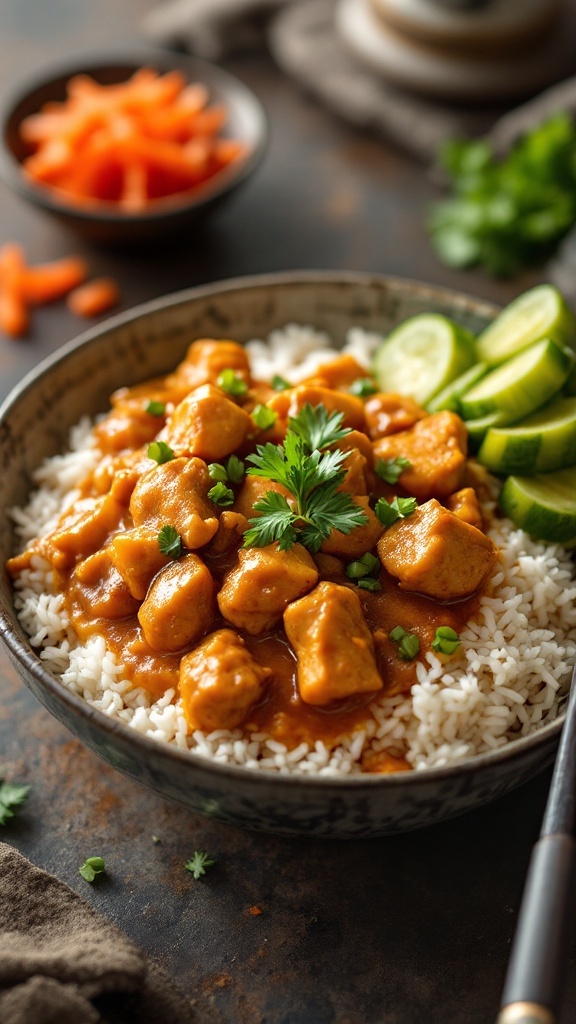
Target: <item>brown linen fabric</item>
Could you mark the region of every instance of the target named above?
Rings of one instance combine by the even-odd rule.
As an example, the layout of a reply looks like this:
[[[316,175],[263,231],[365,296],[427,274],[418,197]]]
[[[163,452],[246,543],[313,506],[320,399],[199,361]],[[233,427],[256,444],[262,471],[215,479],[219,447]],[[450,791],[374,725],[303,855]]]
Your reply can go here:
[[[181,996],[159,968],[119,930],[97,913],[72,890],[59,880],[34,866],[10,846],[0,843],[0,1024],[137,1024],[191,1024],[195,1021],[190,1004]]]

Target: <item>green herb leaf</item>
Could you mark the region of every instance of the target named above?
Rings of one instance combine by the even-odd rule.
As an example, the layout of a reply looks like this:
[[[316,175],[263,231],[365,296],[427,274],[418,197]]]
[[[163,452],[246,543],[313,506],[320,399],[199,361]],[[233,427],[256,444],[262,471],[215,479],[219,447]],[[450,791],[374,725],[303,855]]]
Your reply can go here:
[[[225,483],[228,479],[228,474],[226,468],[222,465],[218,463],[210,463],[207,467],[210,478],[216,481]]]
[[[158,534],[158,545],[161,552],[167,556],[174,559],[178,559],[182,553],[182,541],[180,536],[174,526],[167,524],[161,528]]]
[[[357,585],[359,588],[368,590],[374,592],[381,590],[381,584],[379,580],[370,577],[366,577],[358,580]]]
[[[272,388],[276,391],[281,391],[290,389],[293,385],[280,375],[276,374],[272,377],[271,384]]]
[[[262,514],[249,520],[251,527],[244,535],[244,547],[262,547],[278,541],[281,551],[289,548],[296,542],[297,534],[294,524],[298,522],[298,517],[284,496],[275,491],[269,491],[254,504],[254,509]]]
[[[159,464],[163,464],[175,458],[175,455],[172,449],[164,441],[153,441],[148,445],[147,454],[150,459],[152,459]]]
[[[245,469],[244,462],[238,458],[235,454],[229,456],[226,465],[226,471],[229,479],[232,483],[237,484],[243,480],[245,473]]]
[[[395,497],[391,503],[387,502],[385,498],[380,498],[376,504],[374,511],[380,521],[384,527],[389,527],[400,518],[406,518],[414,512],[417,507],[417,501],[414,497],[406,498],[401,498]]]
[[[233,505],[235,499],[234,492],[223,483],[219,482],[209,490],[207,496],[213,503],[221,507],[228,507]]]
[[[375,588],[372,584],[377,581],[381,566],[380,559],[368,552],[358,560],[353,561],[347,564],[345,572],[347,577],[356,581],[358,586],[362,585],[366,589],[373,590],[380,589],[380,585]],[[376,579],[365,579],[368,577],[376,577]]]
[[[215,863],[206,852],[200,851],[195,851],[192,858],[184,865],[185,869],[191,873],[196,880],[200,879],[200,877],[206,874],[206,868],[214,864]]]
[[[92,883],[94,882],[97,876],[105,872],[105,863],[103,858],[97,856],[88,858],[85,862],[79,869],[79,873],[87,882]]]
[[[350,393],[361,398],[368,397],[378,392],[378,388],[374,381],[368,377],[363,378],[359,378],[352,383],[349,388]]]
[[[398,625],[391,630],[389,634],[389,638],[395,643],[400,642],[407,635],[407,632],[402,626]]]
[[[241,375],[232,368],[225,368],[219,375],[217,379],[217,385],[230,396],[235,398],[243,396],[248,390],[248,385]]]
[[[276,422],[278,414],[276,412],[265,405],[258,404],[254,409],[251,415],[255,423],[260,429],[264,430],[268,429]]]
[[[161,842],[160,837],[154,834],[152,836],[152,840],[155,845],[159,844]]]
[[[376,475],[389,484],[396,484],[404,469],[411,468],[411,462],[403,456],[399,456],[391,459],[378,459],[374,467]]]
[[[156,417],[162,417],[165,412],[165,404],[160,401],[152,400],[148,402],[145,411],[149,414]]]
[[[389,638],[398,645],[398,654],[404,660],[412,660],[418,653],[420,649],[420,643],[419,639],[415,634],[407,632],[402,626],[398,626],[389,632]]]
[[[329,413],[325,406],[321,405],[314,407],[310,404],[305,404],[296,417],[290,417],[288,423],[290,431],[302,440],[310,452],[328,447],[351,433],[351,429],[340,427],[344,418],[343,413],[337,411]]]
[[[448,626],[441,626],[436,629],[434,638],[431,645],[435,651],[448,655],[452,655],[457,649],[461,645],[461,641],[456,631],[452,628]]]
[[[354,580],[359,580],[369,575],[369,570],[366,564],[359,560],[357,561],[353,561],[348,564],[345,571],[347,577]]]
[[[4,782],[0,778],[0,826],[4,825],[7,821],[15,816],[15,810],[25,802],[31,787],[28,785],[17,784]]]

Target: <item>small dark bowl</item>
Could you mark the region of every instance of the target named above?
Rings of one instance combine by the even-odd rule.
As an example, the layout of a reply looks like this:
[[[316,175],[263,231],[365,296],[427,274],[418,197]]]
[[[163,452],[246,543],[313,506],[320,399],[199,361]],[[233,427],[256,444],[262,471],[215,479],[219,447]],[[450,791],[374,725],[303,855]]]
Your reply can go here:
[[[31,487],[31,473],[47,457],[65,450],[69,428],[84,415],[105,411],[109,394],[118,386],[133,384],[171,370],[195,337],[229,337],[242,342],[293,322],[316,325],[341,344],[350,325],[385,333],[406,317],[425,311],[440,312],[478,333],[497,312],[494,306],[447,290],[389,278],[337,272],[295,272],[212,284],[156,300],[104,323],[63,347],[25,378],[0,409],[0,475],[3,499],[0,509],[0,567],[16,546],[7,509],[25,503]],[[41,702],[83,742],[120,771],[199,812],[233,824],[293,835],[355,837],[380,835],[424,827],[495,799],[543,769],[553,759],[564,717],[504,747],[447,767],[381,776],[328,777],[284,775],[219,764],[150,739],[93,708],[51,675],[25,636],[15,614],[11,584],[3,570],[0,580],[0,634],[20,675]]]
[[[267,139],[267,121],[261,102],[243,83],[219,67],[202,60],[163,51],[143,51],[77,55],[41,71],[36,71],[18,82],[0,102],[0,122],[2,133],[0,148],[0,177],[25,199],[91,240],[108,244],[133,244],[184,231],[226,201],[253,172],[263,158]],[[189,82],[198,81],[208,86],[211,104],[223,103],[229,111],[224,136],[247,143],[248,151],[244,158],[232,163],[195,191],[154,201],[146,213],[129,214],[115,209],[113,203],[102,203],[92,208],[66,201],[66,197],[28,179],[23,172],[21,162],[29,151],[20,136],[19,127],[24,118],[39,111],[46,102],[65,100],[67,81],[76,74],[88,74],[101,84],[114,84],[125,80],[141,67],[151,67],[160,72],[175,70],[183,72]]]

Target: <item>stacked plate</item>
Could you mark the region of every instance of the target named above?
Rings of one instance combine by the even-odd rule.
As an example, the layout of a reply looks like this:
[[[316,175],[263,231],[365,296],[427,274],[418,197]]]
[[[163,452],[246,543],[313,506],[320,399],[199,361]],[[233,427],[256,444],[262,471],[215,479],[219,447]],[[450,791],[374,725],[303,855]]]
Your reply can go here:
[[[420,93],[465,101],[479,101],[507,99],[537,91],[575,70],[576,14],[574,5],[554,0],[487,0],[479,5],[462,7],[446,6],[437,0],[338,0],[336,19],[339,33],[346,44],[363,63],[390,82]]]

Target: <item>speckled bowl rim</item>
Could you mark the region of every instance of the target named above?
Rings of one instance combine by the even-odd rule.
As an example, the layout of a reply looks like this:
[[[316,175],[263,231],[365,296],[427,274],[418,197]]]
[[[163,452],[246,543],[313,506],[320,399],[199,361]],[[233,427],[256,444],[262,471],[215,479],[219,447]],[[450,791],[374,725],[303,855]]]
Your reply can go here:
[[[73,51],[63,58],[22,76],[0,95],[0,176],[7,185],[27,200],[53,214],[76,217],[90,223],[145,225],[173,219],[187,211],[199,210],[238,185],[251,175],[263,159],[268,144],[269,130],[267,115],[261,102],[254,92],[238,78],[218,65],[188,54],[142,46],[121,46],[105,51]],[[156,65],[161,71],[182,67],[189,77],[213,77],[223,93],[236,94],[244,105],[250,106],[258,126],[250,153],[237,167],[234,163],[202,186],[197,196],[187,193],[181,200],[176,196],[158,200],[149,212],[132,214],[114,210],[108,203],[92,208],[80,203],[67,203],[60,195],[33,183],[23,175],[22,165],[6,141],[5,130],[15,110],[31,94],[59,79],[104,68],[126,65],[136,68]]]
[[[191,764],[222,778],[250,780],[255,785],[273,782],[280,787],[319,787],[327,792],[341,790],[359,792],[377,787],[409,786],[417,780],[432,783],[454,778],[475,775],[485,767],[493,767],[540,746],[551,738],[559,739],[565,714],[563,708],[554,721],[504,747],[476,755],[454,765],[381,775],[339,776],[281,774],[266,770],[259,771],[241,766],[220,764],[194,752],[180,749],[145,736],[94,708],[69,690],[45,669],[39,658],[21,635],[19,625],[12,608],[7,609],[0,605],[0,636],[17,662],[25,666],[40,684],[82,718],[94,724],[103,733],[134,744],[145,755],[150,751],[170,763]],[[399,277],[358,272],[324,271],[292,271],[242,277],[187,289],[147,302],[109,319],[67,343],[41,362],[12,390],[0,407],[0,423],[14,404],[18,403],[45,373],[66,360],[70,353],[97,343],[102,335],[153,313],[158,313],[178,305],[240,289],[255,287],[309,283],[337,283],[366,286],[371,282],[390,286],[400,292],[418,291],[421,296],[438,299],[483,316],[494,316],[500,307],[456,290],[426,284]]]

